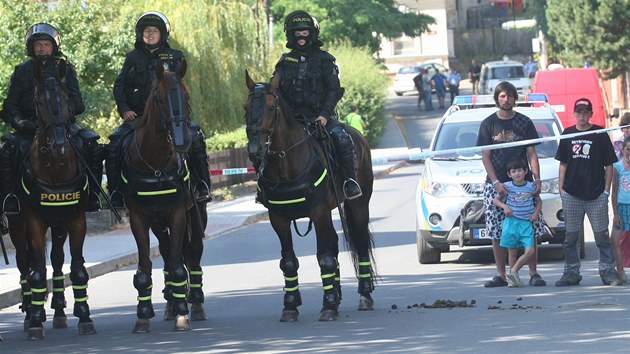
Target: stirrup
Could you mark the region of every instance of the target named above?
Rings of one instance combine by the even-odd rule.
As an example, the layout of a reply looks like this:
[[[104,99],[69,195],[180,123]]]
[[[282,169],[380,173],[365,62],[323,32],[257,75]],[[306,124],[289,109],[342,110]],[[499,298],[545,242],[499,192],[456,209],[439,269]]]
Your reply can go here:
[[[88,203],[87,212],[97,212],[101,210],[102,208],[100,201],[100,199],[98,193],[92,192],[88,194]]]
[[[8,215],[19,214],[21,210],[21,208],[19,200],[15,194],[14,193],[10,193],[5,196],[5,197],[3,201],[2,209],[4,213]]]
[[[212,198],[209,185],[204,181],[200,181],[197,185],[197,191],[196,202],[200,203],[209,202],[213,199]],[[199,186],[203,186],[200,189]],[[201,192],[203,191],[204,193]]]
[[[344,194],[347,200],[352,200],[358,198],[362,196],[362,191],[357,181],[351,178],[347,178],[344,182],[343,188]],[[350,191],[347,190],[350,189]]]

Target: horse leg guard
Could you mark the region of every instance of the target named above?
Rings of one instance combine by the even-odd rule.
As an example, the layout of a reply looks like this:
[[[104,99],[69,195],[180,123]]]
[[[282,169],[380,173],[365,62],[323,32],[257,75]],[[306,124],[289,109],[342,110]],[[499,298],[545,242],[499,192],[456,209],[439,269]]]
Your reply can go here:
[[[204,303],[203,283],[202,282],[203,272],[201,267],[191,267],[191,270],[189,271],[190,287],[188,298],[188,303]]]
[[[89,274],[84,266],[84,260],[80,259],[79,261],[72,260],[70,279],[72,282],[72,286],[74,297],[74,308],[73,315],[78,318],[83,322],[89,319],[90,313],[87,301],[88,300],[87,291],[89,278]]]
[[[338,266],[337,260],[332,255],[326,255],[318,257],[324,293],[323,302],[323,309],[337,309],[340,303],[340,298],[334,283],[335,283],[335,277]]]
[[[38,328],[43,327],[42,323],[46,321],[46,316],[44,306],[46,299],[47,292],[46,275],[46,270],[45,269],[37,269],[32,272],[29,277],[29,282],[32,293],[31,305],[32,305],[29,328]]]
[[[54,311],[53,320],[53,328],[67,328],[67,317],[64,310],[66,306],[66,301],[64,292],[65,290],[64,282],[65,278],[63,272],[53,272],[53,277],[52,281],[53,285],[52,294],[51,307]]]
[[[284,306],[280,320],[280,322],[294,322],[298,320],[299,313],[298,308],[302,303],[301,296],[299,289],[298,272],[299,266],[299,262],[293,251],[282,251],[281,253],[282,257],[280,261],[280,269],[282,270],[285,282],[284,291],[284,297],[283,302]]]
[[[374,287],[374,282],[372,277],[372,273],[371,262],[369,258],[365,259],[359,259],[358,284],[358,292],[360,295],[358,310],[362,311],[367,310],[373,310],[374,301],[371,296],[371,292],[373,291]]]
[[[133,283],[138,292],[137,317],[141,319],[149,319],[155,317],[153,306],[151,300],[151,294],[153,285],[152,282],[151,274],[147,272],[137,272],[134,276]]]
[[[198,125],[191,125],[191,144],[189,158],[192,166],[194,166],[194,174],[197,180],[196,189],[197,192],[196,201],[200,203],[208,202],[212,200],[211,193],[211,184],[207,149],[204,138],[204,135],[201,129]]]
[[[165,286],[162,292],[163,292],[163,296],[166,301],[171,301],[174,299],[173,296],[172,281],[171,276],[169,272],[165,267],[163,270],[164,280],[164,282]]]
[[[188,273],[183,263],[179,262],[171,268],[171,277],[173,293],[174,311],[179,315],[186,315],[189,313],[186,299],[187,289]]]
[[[32,298],[32,294],[30,285],[28,281],[28,275],[20,275],[20,283],[22,299],[22,303],[20,307],[21,311],[25,313],[24,326],[24,331],[27,333],[30,322],[32,305],[31,304]]]

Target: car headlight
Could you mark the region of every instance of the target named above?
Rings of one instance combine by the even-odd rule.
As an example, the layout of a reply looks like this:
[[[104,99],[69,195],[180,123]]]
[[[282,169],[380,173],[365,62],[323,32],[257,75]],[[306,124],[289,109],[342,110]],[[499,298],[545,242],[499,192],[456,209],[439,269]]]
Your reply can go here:
[[[551,179],[541,180],[541,193],[559,194],[559,179],[557,178],[553,178]]]
[[[442,183],[440,182],[423,179],[422,186],[423,191],[428,194],[435,197],[457,197],[466,195],[462,188],[457,184]]]

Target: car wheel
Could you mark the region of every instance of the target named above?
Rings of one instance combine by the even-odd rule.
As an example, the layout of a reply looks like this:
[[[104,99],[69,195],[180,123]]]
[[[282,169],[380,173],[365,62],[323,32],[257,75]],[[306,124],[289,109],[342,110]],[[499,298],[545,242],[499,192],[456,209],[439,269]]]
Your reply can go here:
[[[396,92],[394,93],[398,96],[403,96],[404,92]]]
[[[417,233],[417,247],[418,259],[421,264],[435,264],[440,262],[441,258],[441,251],[439,248],[435,248],[428,243],[422,236],[418,230]]]

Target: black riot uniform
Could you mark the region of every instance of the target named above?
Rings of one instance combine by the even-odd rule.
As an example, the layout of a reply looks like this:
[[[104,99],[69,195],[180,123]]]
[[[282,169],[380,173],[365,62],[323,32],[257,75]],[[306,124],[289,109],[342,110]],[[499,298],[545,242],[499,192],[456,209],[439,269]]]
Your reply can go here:
[[[330,134],[336,152],[339,158],[344,180],[344,192],[347,199],[353,199],[362,196],[361,188],[356,181],[354,146],[351,138],[344,129],[344,124],[339,122],[335,116],[335,108],[337,103],[343,95],[343,89],[340,85],[339,72],[334,56],[319,48],[324,44],[319,38],[319,25],[316,19],[304,11],[295,11],[288,15],[285,21],[284,29],[287,39],[287,46],[291,51],[282,55],[275,68],[274,75],[281,75],[280,89],[283,96],[292,108],[296,117],[304,117],[312,121],[321,116],[327,119],[326,129]],[[309,30],[309,35],[305,37],[295,37],[295,31]],[[306,39],[304,46],[298,43],[298,39]]]
[[[19,201],[14,194],[19,166],[24,158],[23,151],[19,146],[32,141],[37,125],[34,91],[35,87],[33,69],[35,59],[42,61],[44,70],[56,71],[57,63],[64,58],[59,48],[61,38],[58,31],[51,25],[44,23],[39,23],[30,27],[26,35],[26,42],[27,54],[32,58],[18,65],[11,76],[9,90],[3,105],[3,120],[15,129],[15,133],[11,135],[11,139],[3,137],[4,143],[0,151],[0,191],[3,204],[3,211],[9,214],[14,214],[20,211]],[[82,139],[83,153],[87,162],[88,166],[95,178],[90,178],[90,189],[88,205],[88,211],[92,212],[100,210],[100,202],[98,194],[103,172],[103,146],[98,143],[99,135],[92,131],[78,126],[75,122],[75,116],[83,113],[85,109],[78,83],[76,71],[71,64],[67,63],[66,74],[63,80],[68,93],[69,110],[71,115],[71,123],[70,130],[72,134]],[[35,40],[50,40],[54,46],[52,56],[37,57],[34,52],[33,44]]]
[[[136,22],[135,28],[136,34],[135,49],[127,53],[124,64],[115,81],[113,90],[118,112],[122,116],[124,112],[132,111],[138,114],[134,120],[125,122],[110,135],[110,142],[107,146],[106,171],[108,180],[108,189],[110,193],[113,205],[117,208],[123,208],[124,205],[120,188],[122,155],[122,146],[125,136],[132,132],[144,111],[145,104],[149,96],[152,83],[155,79],[155,65],[163,65],[168,71],[174,71],[181,62],[184,57],[181,51],[171,48],[167,41],[170,30],[170,24],[167,18],[161,13],[153,11],[142,14]],[[197,202],[206,202],[210,200],[210,175],[204,135],[200,127],[193,123],[190,128],[192,136],[191,147],[187,157],[189,165],[193,166],[193,175],[197,182]],[[160,42],[154,46],[146,45],[142,38],[144,29],[148,26],[156,26],[160,31]]]

